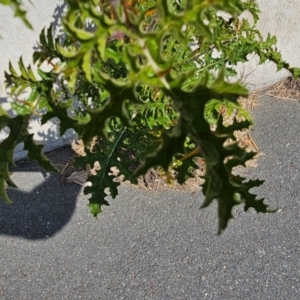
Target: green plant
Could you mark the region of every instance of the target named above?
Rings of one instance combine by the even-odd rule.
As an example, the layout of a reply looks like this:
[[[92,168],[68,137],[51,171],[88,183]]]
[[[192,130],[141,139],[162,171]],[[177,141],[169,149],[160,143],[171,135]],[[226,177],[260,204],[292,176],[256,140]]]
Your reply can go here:
[[[253,125],[250,116],[239,104],[238,97],[248,95],[248,90],[239,83],[230,83],[230,78],[236,75],[235,67],[237,63],[246,61],[249,54],[256,53],[262,63],[268,60],[274,61],[278,68],[288,68],[295,76],[300,73],[283,61],[275,46],[276,38],[269,35],[265,41],[255,26],[260,11],[254,1],[229,0],[200,1],[184,0],[130,1],[68,0],[68,9],[63,20],[65,36],[53,38],[51,27],[41,32],[39,48],[33,55],[33,61],[36,65],[37,75],[31,66],[27,67],[19,60],[20,73],[10,64],[9,69],[10,73],[6,73],[6,84],[14,101],[13,108],[17,113],[17,117],[12,118],[1,108],[0,128],[9,127],[9,136],[0,145],[0,196],[9,202],[4,186],[15,186],[9,177],[8,166],[13,163],[13,149],[22,141],[30,159],[37,159],[41,166],[50,171],[56,170],[42,153],[41,146],[36,146],[28,130],[28,122],[32,115],[40,116],[42,124],[55,117],[60,120],[60,134],[72,127],[84,142],[86,156],[78,157],[75,163],[78,167],[93,166],[99,161],[101,168],[94,176],[89,176],[93,186],[85,187],[85,193],[91,193],[90,210],[95,216],[102,211],[101,206],[107,205],[105,189],[109,187],[112,198],[118,194],[117,187],[120,183],[116,178],[121,175],[132,183],[136,183],[137,178],[151,168],[162,168],[169,179],[184,183],[192,174],[193,169],[198,168],[194,158],[201,157],[205,162],[205,169],[203,189],[205,200],[201,207],[206,207],[214,200],[218,201],[219,232],[226,228],[234,206],[243,203],[245,212],[251,207],[258,212],[268,212],[268,206],[248,190],[263,183],[259,180],[250,180],[233,174],[233,168],[244,164],[256,154],[239,147],[233,132]],[[246,9],[253,15],[254,25],[239,17]],[[29,95],[25,100],[18,100],[24,90],[30,90]],[[50,71],[43,71],[41,65],[47,63],[52,66]],[[226,19],[217,13],[221,10],[231,14]],[[110,172],[112,167],[117,167],[119,174]],[[177,176],[172,178],[171,168],[177,172]],[[191,43],[197,44],[196,50],[191,50]],[[224,119],[233,115],[228,124]]]

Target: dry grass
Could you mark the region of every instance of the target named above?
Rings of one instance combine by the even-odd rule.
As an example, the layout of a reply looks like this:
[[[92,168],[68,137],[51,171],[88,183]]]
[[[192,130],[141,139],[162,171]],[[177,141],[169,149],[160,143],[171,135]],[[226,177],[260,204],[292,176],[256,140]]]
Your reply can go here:
[[[270,87],[266,93],[264,94],[285,100],[299,100],[300,98],[300,79],[293,79],[292,77],[288,77]]]
[[[241,103],[246,110],[256,109],[260,98],[264,96],[270,96],[285,100],[300,100],[300,79],[293,79],[292,77],[288,77],[283,79],[275,84],[268,87],[255,90],[251,92],[248,98],[240,98]]]

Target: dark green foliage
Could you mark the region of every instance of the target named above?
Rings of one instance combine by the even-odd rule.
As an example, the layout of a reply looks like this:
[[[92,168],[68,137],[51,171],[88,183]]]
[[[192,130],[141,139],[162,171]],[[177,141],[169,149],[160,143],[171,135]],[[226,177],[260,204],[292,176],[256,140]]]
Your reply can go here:
[[[233,174],[233,168],[244,164],[255,155],[240,148],[235,141],[234,131],[245,129],[252,125],[251,116],[239,105],[238,98],[247,95],[247,90],[240,83],[229,84],[229,77],[236,75],[235,67],[237,63],[246,61],[249,54],[257,53],[262,63],[269,59],[275,62],[278,68],[289,68],[275,47],[276,39],[269,35],[265,41],[255,26],[259,11],[254,1],[194,1],[190,0],[176,1],[141,1],[133,2],[125,1],[116,9],[107,1],[86,0],[76,1],[68,0],[68,9],[63,21],[66,36],[54,38],[51,27],[41,32],[39,48],[33,55],[33,61],[38,63],[38,78],[30,67],[26,68],[20,58],[20,74],[10,66],[10,74],[6,74],[6,82],[14,101],[13,107],[19,116],[11,118],[1,110],[1,128],[8,126],[11,135],[0,144],[1,162],[0,168],[1,196],[7,200],[4,184],[12,185],[7,170],[8,163],[13,163],[12,154],[17,143],[24,142],[30,159],[35,158],[48,170],[53,171],[53,167],[41,154],[39,147],[35,147],[27,131],[28,121],[32,114],[40,116],[42,124],[55,117],[59,118],[61,135],[70,127],[75,130],[86,146],[86,156],[78,157],[75,164],[85,170],[87,165],[92,169],[97,161],[102,168],[89,178],[92,185],[85,188],[85,193],[90,194],[90,210],[95,216],[102,211],[101,206],[108,205],[105,189],[109,188],[112,198],[118,194],[117,188],[120,183],[112,173],[111,167],[116,167],[125,180],[136,183],[137,177],[144,174],[151,168],[163,168],[166,173],[173,169],[178,173],[176,180],[182,184],[192,176],[192,170],[198,167],[194,159],[201,156],[205,163],[203,191],[206,199],[201,207],[206,207],[214,200],[218,201],[219,232],[225,229],[232,215],[232,207],[244,202],[245,211],[252,207],[258,212],[267,212],[267,206],[248,190],[263,183],[258,180],[248,181],[244,178]],[[238,17],[244,10],[249,10],[254,19],[254,25]],[[227,117],[236,112],[231,125],[225,124],[221,110],[225,105]],[[39,68],[44,61],[53,67],[49,72],[44,72]],[[18,101],[19,97],[25,89],[30,90],[26,101]],[[224,18],[218,14],[218,9],[230,13],[230,18]],[[98,142],[91,148],[91,143],[96,136]],[[223,146],[228,139],[234,141],[229,145]],[[196,50],[189,47],[192,41],[196,46]],[[295,75],[300,72],[296,69],[290,69]]]
[[[124,181],[128,180],[135,185],[138,181],[133,176],[133,172],[141,162],[142,156],[146,150],[155,147],[155,143],[151,145],[151,141],[149,133],[147,131],[131,132],[127,128],[120,131],[114,131],[113,139],[108,141],[101,139],[95,143],[91,150],[86,149],[86,155],[84,156],[77,157],[73,166],[82,167],[90,166],[92,168],[97,161],[101,166],[101,169],[97,171],[95,175],[90,176],[89,179],[93,186],[87,186],[84,191],[85,194],[92,193],[89,206],[92,214],[95,216],[102,211],[101,206],[104,205],[109,205],[105,199],[106,195],[105,189],[109,187],[109,192],[112,198],[115,198],[118,194],[117,188],[120,184],[120,180],[116,177],[122,176]],[[117,175],[113,173],[113,168],[117,168],[118,173]]]
[[[19,115],[15,118],[11,118],[7,115],[2,115],[0,118],[0,131],[4,128],[9,128],[9,134],[7,138],[1,143],[0,150],[0,195],[6,202],[11,203],[7,195],[5,190],[6,184],[11,187],[16,187],[12,180],[10,179],[8,171],[9,165],[14,165],[13,155],[13,151],[15,147],[19,144],[23,142],[24,144],[24,150],[28,150],[28,156],[29,160],[37,160],[41,167],[45,168],[46,170],[56,172],[56,169],[44,155],[43,156],[42,150],[43,146],[37,145],[33,140],[33,135],[29,133],[27,129],[29,124],[30,115]]]

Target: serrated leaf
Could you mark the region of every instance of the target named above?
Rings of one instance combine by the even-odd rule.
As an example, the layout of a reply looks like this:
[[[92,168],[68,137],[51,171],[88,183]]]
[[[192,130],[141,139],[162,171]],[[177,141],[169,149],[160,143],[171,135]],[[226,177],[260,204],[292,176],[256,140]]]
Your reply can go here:
[[[58,44],[56,46],[58,51],[66,58],[71,58],[75,57],[79,55],[79,52],[76,50],[73,51],[65,49],[65,48]]]
[[[136,185],[137,181],[133,177],[133,172],[139,163],[141,158],[146,150],[155,147],[151,142],[150,134],[143,130],[136,132],[131,132],[125,129],[114,134],[114,139],[111,141],[107,141],[100,139],[96,144],[92,152],[86,149],[86,156],[76,158],[74,165],[77,166],[93,166],[95,162],[99,162],[101,169],[97,171],[97,175],[91,175],[88,179],[93,185],[85,187],[85,194],[91,193],[92,195],[89,206],[93,215],[96,215],[102,211],[101,206],[104,205],[109,205],[105,198],[107,196],[104,189],[109,188],[112,198],[116,197],[118,193],[117,188],[120,183],[116,179],[116,175],[111,174],[114,167],[118,167],[118,172],[117,176],[123,176],[123,180],[129,180]]]
[[[96,144],[92,152],[86,150],[86,156],[76,158],[74,165],[77,166],[88,165],[92,167],[96,161],[99,163],[101,168],[96,175],[92,175],[88,177],[88,181],[92,182],[92,186],[85,187],[84,191],[85,195],[90,193],[93,195],[89,199],[90,204],[89,204],[91,212],[95,216],[102,211],[101,206],[104,205],[109,205],[105,198],[107,195],[104,190],[109,187],[110,194],[113,199],[119,194],[117,188],[121,183],[116,181],[115,182],[116,176],[109,173],[112,173],[111,168],[117,166],[120,171],[118,175],[124,175],[126,180],[131,179],[131,173],[128,167],[128,161],[123,160],[120,165],[118,149],[123,146],[123,140],[128,136],[125,130],[115,135],[115,139],[111,142],[107,141],[108,142],[103,141],[102,144]]]
[[[28,71],[29,79],[33,81],[33,82],[37,82],[36,76],[34,74],[31,67],[29,66],[27,70]]]
[[[53,27],[52,24],[51,24],[48,29],[47,32],[47,38],[48,44],[50,49],[55,49],[55,45],[52,32],[53,31]]]
[[[10,201],[5,190],[6,185],[13,187],[17,187],[14,183],[10,178],[8,171],[8,166],[14,164],[13,156],[14,150],[18,143],[21,143],[23,138],[23,130],[28,124],[28,120],[29,120],[28,116],[18,116],[14,118],[4,116],[0,116],[0,121],[1,127],[6,126],[10,129],[8,137],[3,140],[0,144],[0,195],[4,200],[5,202],[10,203]]]
[[[39,162],[40,165],[48,171],[56,172],[56,169],[50,162],[42,153],[43,146],[37,146],[33,140],[32,141],[33,134],[30,135],[27,130],[31,114],[25,115],[24,116],[20,115],[14,118],[7,117],[3,116],[0,117],[0,125],[9,127],[9,133],[8,137],[3,140],[0,144],[0,195],[7,203],[11,203],[6,193],[5,188],[6,185],[13,187],[17,187],[14,183],[10,178],[8,171],[8,165],[14,165],[13,155],[15,147],[20,143],[24,142],[24,149],[28,150],[28,155],[30,160],[35,159]]]
[[[75,118],[69,117],[68,112],[68,108],[72,107],[73,101],[72,99],[67,100],[69,101],[59,103],[55,103],[51,101],[48,101],[48,106],[52,109],[42,116],[41,120],[41,124],[44,124],[49,120],[56,117],[60,120],[60,134],[63,135],[67,130],[71,128],[75,129],[79,136],[80,137],[84,131],[84,127],[82,125],[86,123],[84,122],[80,123],[80,121]]]
[[[5,187],[6,182],[2,177],[1,175],[0,177],[0,196],[4,201],[5,203],[9,204],[13,203],[12,202],[9,198],[6,192],[6,185]]]
[[[268,212],[267,207],[268,209],[268,205],[264,204],[264,199],[255,200],[256,196],[249,193],[248,193],[244,195],[242,195],[242,198],[245,202],[244,210],[246,211],[251,207],[255,209],[257,213],[262,212],[262,213],[266,213]]]
[[[70,31],[76,36],[78,40],[83,41],[87,41],[93,39],[95,35],[92,33],[85,30],[80,29],[76,27],[69,23],[65,23],[65,24]]]
[[[29,79],[29,75],[28,75],[26,67],[24,65],[22,57],[20,57],[18,64],[22,75],[25,79]]]
[[[85,75],[86,79],[90,82],[92,82],[91,71],[91,59],[92,51],[87,51],[83,57],[82,69]]]
[[[178,153],[184,153],[184,143],[186,139],[186,133],[181,131],[179,127],[175,127],[169,132],[163,132],[161,136],[162,141],[158,146],[156,150],[152,150],[151,152],[146,154],[143,164],[136,170],[134,176],[137,177],[141,175],[146,173],[150,168],[160,166],[164,169],[164,171],[168,172],[169,167],[173,157]]]
[[[16,72],[12,65],[11,61],[9,61],[9,70],[11,74],[15,77],[19,77],[18,73]]]
[[[27,155],[29,160],[36,160],[42,168],[43,167],[46,171],[58,172],[58,171],[54,166],[47,158],[43,153],[42,151],[44,147],[43,145],[39,145],[34,142],[33,138],[33,134],[29,134],[23,139],[24,145],[24,150],[25,150],[29,151]]]
[[[104,34],[100,36],[97,40],[97,46],[96,51],[97,49],[98,54],[101,58],[104,61],[106,57],[105,58],[106,44],[107,35]]]

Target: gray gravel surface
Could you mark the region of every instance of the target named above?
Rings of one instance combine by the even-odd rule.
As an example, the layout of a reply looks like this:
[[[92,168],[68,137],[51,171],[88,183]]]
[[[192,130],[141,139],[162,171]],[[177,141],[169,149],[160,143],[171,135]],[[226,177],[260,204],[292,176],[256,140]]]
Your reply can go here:
[[[254,136],[264,154],[259,161],[259,168],[245,171],[251,177],[258,177],[267,181],[258,191],[272,207],[280,207],[276,214],[263,215],[252,212],[244,213],[241,207],[234,211],[235,219],[230,222],[229,227],[221,236],[217,236],[216,205],[203,210],[199,209],[203,198],[200,192],[193,196],[185,192],[180,193],[170,190],[162,190],[152,193],[124,185],[120,189],[120,196],[110,202],[111,206],[104,209],[104,213],[95,220],[88,212],[87,199],[78,185],[62,183],[59,175],[40,174],[34,164],[23,164],[15,171],[13,178],[19,186],[19,190],[10,190],[10,195],[15,203],[9,207],[0,203],[0,244],[1,248],[0,299],[264,299],[300,299],[300,238],[299,198],[300,160],[299,127],[300,104],[296,101],[287,101],[264,97],[254,113],[256,124]],[[53,154],[54,159],[63,160],[69,155],[68,149]]]

